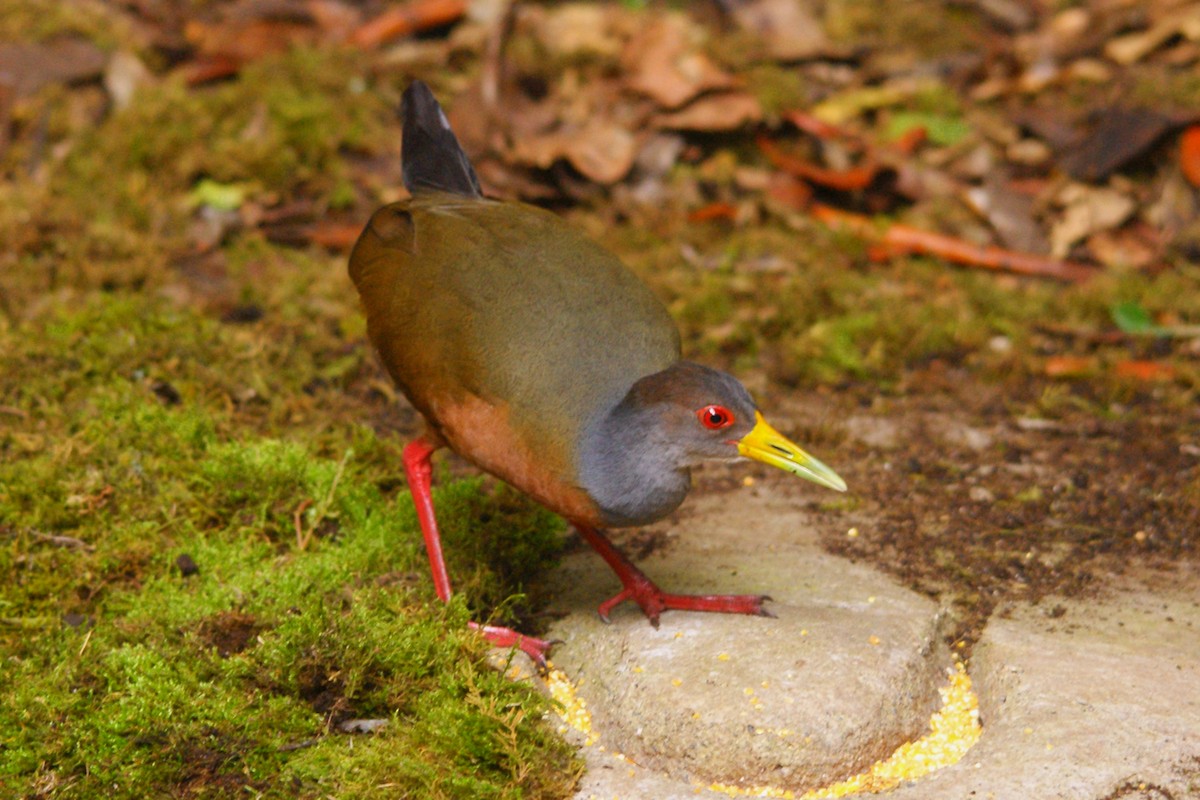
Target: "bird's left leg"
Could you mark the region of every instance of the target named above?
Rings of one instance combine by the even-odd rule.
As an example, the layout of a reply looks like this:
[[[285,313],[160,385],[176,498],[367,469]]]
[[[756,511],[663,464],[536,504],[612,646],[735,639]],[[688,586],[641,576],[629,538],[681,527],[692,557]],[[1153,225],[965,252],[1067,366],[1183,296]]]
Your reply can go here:
[[[404,448],[403,457],[405,469],[425,543],[436,593],[443,602],[449,602],[451,595],[451,588],[442,550],[431,494],[432,472],[431,455],[441,445],[435,443],[426,435],[412,441]],[[470,622],[470,627],[478,630],[497,647],[506,648],[517,647],[526,653],[540,666],[544,666],[550,643],[504,627],[486,625]]]
[[[609,613],[614,607],[627,600],[632,600],[640,606],[653,626],[658,627],[661,612],[669,609],[772,616],[763,606],[763,602],[771,599],[764,595],[678,595],[664,592],[612,544],[599,529],[576,523],[575,527],[583,537],[611,567],[623,584],[622,591],[600,605],[598,611],[601,618],[607,622]]]

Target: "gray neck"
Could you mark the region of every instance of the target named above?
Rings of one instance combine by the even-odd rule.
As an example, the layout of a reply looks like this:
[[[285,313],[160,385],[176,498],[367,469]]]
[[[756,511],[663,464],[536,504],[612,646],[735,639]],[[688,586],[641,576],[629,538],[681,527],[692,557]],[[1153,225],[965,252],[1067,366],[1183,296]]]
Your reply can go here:
[[[691,486],[690,470],[684,464],[685,458],[677,443],[670,438],[661,423],[661,418],[653,407],[635,407],[629,395],[617,406],[587,427],[582,443],[581,484],[599,507],[607,526],[616,527],[644,525],[661,519],[676,509],[683,501]]]

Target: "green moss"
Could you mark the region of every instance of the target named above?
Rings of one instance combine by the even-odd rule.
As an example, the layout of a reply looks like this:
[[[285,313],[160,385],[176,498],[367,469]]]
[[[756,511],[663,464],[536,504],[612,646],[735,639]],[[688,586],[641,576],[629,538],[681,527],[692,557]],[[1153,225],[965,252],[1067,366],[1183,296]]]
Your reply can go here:
[[[801,109],[807,106],[812,100],[801,69],[783,67],[772,63],[749,66],[746,75],[747,85],[754,94],[768,117],[776,117],[782,112]]]
[[[0,41],[44,41],[72,36],[86,39],[105,49],[113,49],[118,46],[134,47],[140,37],[127,19],[102,3],[85,3],[65,4],[48,0],[4,0],[4,14],[0,16]]]
[[[229,403],[244,381],[260,377],[269,420],[313,370],[311,355],[292,354],[292,370],[266,370],[282,352],[261,341],[249,354],[238,343],[247,331],[158,307],[146,297],[101,297],[0,334],[0,616],[0,636],[7,657],[0,664],[0,783],[16,795],[51,791],[59,797],[235,796],[250,790],[269,797],[389,796],[385,786],[426,797],[559,797],[568,794],[578,772],[569,749],[542,720],[549,703],[527,684],[514,683],[483,665],[483,642],[466,628],[469,606],[486,615],[524,586],[557,548],[558,520],[505,492],[487,493],[479,481],[447,485],[435,494],[460,594],[448,608],[434,602],[427,577],[413,585],[395,576],[428,573],[411,504],[393,502],[378,486],[391,483],[395,462],[369,430],[346,420],[309,437],[301,423],[285,438],[261,430],[261,410],[250,414]],[[339,734],[336,723],[349,718],[387,719],[388,725],[370,736]],[[185,578],[176,562],[186,554],[199,570]],[[482,562],[471,553],[483,530],[488,542]]]
[[[240,185],[247,200],[270,206],[303,197],[321,204],[346,205],[350,175],[345,153],[383,149],[391,114],[377,93],[364,91],[351,77],[363,73],[362,54],[352,50],[294,50],[250,64],[234,81],[198,91],[174,77],[142,90],[130,106],[107,117],[98,127],[49,134],[51,139],[71,137],[72,145],[64,161],[53,171],[49,183],[14,184],[11,201],[24,206],[39,220],[38,237],[31,239],[26,216],[0,215],[0,234],[31,262],[25,272],[34,276],[41,269],[61,281],[56,265],[66,263],[86,282],[128,285],[154,275],[171,256],[189,250],[188,227],[194,210],[185,195],[205,180]],[[26,142],[19,138],[14,149],[19,153]]]
[[[832,0],[825,5],[824,27],[833,42],[854,47],[872,46],[884,51],[911,50],[924,57],[934,57],[978,47],[981,42],[981,31],[988,29],[981,23],[978,11],[929,0],[918,0],[897,4],[876,0]]]
[[[1157,110],[1173,109],[1182,111],[1195,108],[1200,102],[1200,77],[1195,70],[1164,65],[1147,64],[1139,67],[1136,71],[1130,95],[1131,104]]]

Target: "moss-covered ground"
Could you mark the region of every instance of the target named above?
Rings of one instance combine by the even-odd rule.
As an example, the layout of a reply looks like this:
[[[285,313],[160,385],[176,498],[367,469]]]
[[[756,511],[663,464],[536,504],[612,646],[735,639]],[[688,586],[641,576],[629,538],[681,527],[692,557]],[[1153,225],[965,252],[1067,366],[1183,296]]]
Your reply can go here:
[[[0,291],[0,794],[8,797],[562,797],[579,772],[573,754],[544,720],[551,701],[487,666],[485,644],[465,627],[469,618],[528,623],[527,584],[532,574],[554,562],[563,523],[507,490],[478,480],[444,481],[435,495],[458,597],[448,608],[436,603],[400,463],[402,418],[363,341],[363,326],[342,255],[275,244],[237,220],[198,252],[194,227],[225,214],[194,195],[205,181],[258,202],[286,203],[299,194],[331,209],[355,200],[347,169],[370,140],[379,152],[392,114],[376,94],[346,92],[353,56],[299,50],[251,69],[235,82],[193,92],[174,80],[142,91],[136,103],[87,132],[70,131],[72,106],[88,100],[49,90],[20,107],[75,144],[61,159],[30,174],[24,138],[8,150],[0,222],[5,248]],[[344,734],[341,724],[352,719],[387,720],[371,734]]]
[[[431,605],[418,530],[397,470],[398,446],[359,423],[321,421],[318,398],[307,411],[285,411],[315,368],[311,353],[289,341],[266,342],[258,335],[152,299],[120,294],[90,296],[6,331],[3,337],[3,463],[0,467],[0,638],[5,656],[0,664],[0,782],[8,795],[71,797],[232,796],[247,788],[260,797],[344,796],[515,797],[559,794],[573,779],[571,756],[541,721],[549,703],[528,685],[512,682],[483,663],[483,643],[465,629],[469,604]],[[528,577],[512,567],[548,561],[557,547],[557,521],[507,493],[487,490],[477,480],[448,483],[436,496],[459,583],[483,615],[504,602]],[[384,719],[389,723],[370,736],[339,735],[339,725],[349,719]],[[487,513],[488,546],[480,548],[470,532]]]

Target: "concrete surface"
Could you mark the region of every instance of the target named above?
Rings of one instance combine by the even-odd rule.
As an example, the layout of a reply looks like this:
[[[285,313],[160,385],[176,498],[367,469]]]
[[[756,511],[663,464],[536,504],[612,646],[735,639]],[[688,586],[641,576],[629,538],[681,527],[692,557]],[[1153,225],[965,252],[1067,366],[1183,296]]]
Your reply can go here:
[[[631,603],[617,609],[609,626],[596,619],[595,606],[620,588],[614,576],[589,549],[570,554],[556,574],[553,610],[567,613],[549,634],[562,641],[553,652],[553,662],[571,678],[592,716],[594,744],[573,733],[590,766],[577,797],[663,800],[726,796],[706,789],[712,783],[776,787],[796,794],[852,776],[926,730],[951,659],[941,643],[938,608],[875,570],[828,555],[819,548],[811,524],[796,502],[762,487],[693,497],[677,520],[659,527],[667,542],[639,564],[670,592],[769,593],[775,619],[668,611],[656,631]],[[984,728],[982,738],[961,762],[889,792],[897,800],[969,798],[1077,798],[1087,800],[1200,798],[1200,575],[1181,570],[1149,587],[1131,585],[1093,601],[1049,601],[993,617],[970,663]]]

